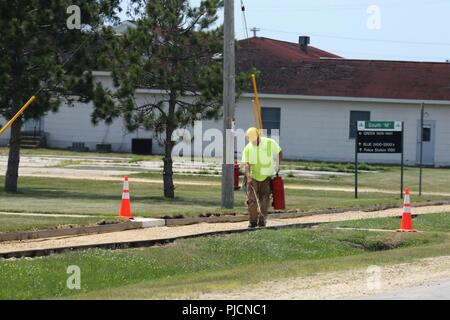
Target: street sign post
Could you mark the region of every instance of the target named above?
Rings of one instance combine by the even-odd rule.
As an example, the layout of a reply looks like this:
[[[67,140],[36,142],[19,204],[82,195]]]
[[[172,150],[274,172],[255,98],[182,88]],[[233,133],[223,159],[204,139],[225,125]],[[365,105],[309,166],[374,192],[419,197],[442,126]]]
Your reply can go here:
[[[358,154],[401,154],[401,198],[403,195],[403,182],[404,160],[404,150],[403,146],[404,142],[404,123],[400,121],[358,121],[357,126],[357,133],[355,141],[355,198],[358,198]]]

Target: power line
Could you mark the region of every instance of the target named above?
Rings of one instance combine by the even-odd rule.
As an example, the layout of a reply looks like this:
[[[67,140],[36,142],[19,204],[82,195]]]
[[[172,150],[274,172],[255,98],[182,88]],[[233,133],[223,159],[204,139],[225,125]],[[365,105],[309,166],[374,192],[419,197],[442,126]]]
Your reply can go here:
[[[245,32],[246,36],[246,38],[249,38],[248,31],[246,16],[246,10],[243,0],[241,0],[241,9],[243,17],[244,27]]]
[[[349,37],[332,35],[318,34],[308,33],[310,36],[327,38],[347,40],[354,41],[377,42],[386,43],[405,44],[412,45],[423,45],[444,46],[450,46],[450,43],[438,42],[417,42],[400,40],[386,39],[378,39]],[[278,33],[293,34],[298,35],[298,32],[270,29],[262,28],[261,30],[265,31]]]
[[[94,34],[89,34],[91,35],[87,35],[87,36],[82,42],[69,56],[66,60],[62,62],[61,69],[62,69],[71,61],[78,52],[79,51],[83,48]],[[50,85],[48,84],[49,80],[47,80],[47,81],[44,86],[43,86],[36,91],[33,95],[34,96],[38,96],[42,91],[47,90],[48,90]],[[53,87],[55,87],[59,85],[63,80],[58,81]],[[64,72],[65,76],[68,72]]]
[[[316,5],[305,5],[300,8],[289,9],[290,12],[300,12],[304,13],[308,12],[341,11],[354,11],[365,10],[371,3],[367,2],[365,3],[327,3]],[[433,1],[429,0],[424,2],[413,2],[409,1],[406,3],[390,3],[378,4],[379,7],[384,8],[403,8],[406,6],[425,6],[427,7],[431,5],[449,5],[448,0],[437,0]],[[260,6],[255,9],[255,11],[263,12],[264,11],[285,11],[285,6],[279,6],[275,8],[265,8]]]

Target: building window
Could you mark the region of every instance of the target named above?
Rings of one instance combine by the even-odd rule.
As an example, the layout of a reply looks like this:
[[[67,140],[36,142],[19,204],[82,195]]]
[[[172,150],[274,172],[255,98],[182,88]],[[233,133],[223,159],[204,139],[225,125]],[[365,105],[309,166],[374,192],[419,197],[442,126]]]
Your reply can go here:
[[[263,124],[263,128],[267,130],[267,135],[271,137],[271,130],[275,129],[280,130],[280,108],[272,108],[262,107],[261,109],[261,113]]]
[[[355,139],[357,132],[357,122],[360,121],[370,121],[370,111],[350,111],[350,121],[349,138],[351,139]]]
[[[430,142],[431,140],[431,128],[429,127],[424,127],[422,133],[422,141],[425,142]]]

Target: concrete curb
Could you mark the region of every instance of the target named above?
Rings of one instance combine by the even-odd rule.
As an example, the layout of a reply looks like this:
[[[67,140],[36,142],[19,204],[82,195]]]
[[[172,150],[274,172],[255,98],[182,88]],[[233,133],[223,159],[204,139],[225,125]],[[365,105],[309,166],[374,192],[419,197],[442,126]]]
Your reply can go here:
[[[6,233],[0,233],[0,242],[30,240],[34,239],[47,238],[69,236],[91,234],[95,234],[106,233],[130,230],[138,229],[143,228],[142,222],[125,222],[127,223],[122,223],[106,225],[92,226],[81,227],[62,229],[55,229],[35,231],[14,232]]]
[[[135,218],[130,222],[135,223],[140,223],[142,228],[148,228],[161,227],[166,226],[166,221],[165,219],[155,218],[144,218],[138,217],[136,218]]]
[[[324,214],[331,214],[355,211],[361,211],[368,212],[384,210],[397,208],[401,209],[404,205],[400,204],[386,204],[384,205],[369,206],[363,207],[335,208],[307,211],[278,212],[269,214],[269,219],[285,219],[305,217],[310,216]],[[170,227],[188,225],[200,223],[219,223],[240,222],[247,221],[248,216],[243,214],[238,214],[234,215],[227,215],[204,217],[178,218],[166,218],[166,226]],[[450,201],[432,201],[428,202],[417,203],[412,206],[414,207],[436,206],[443,205],[449,205]],[[402,211],[398,213],[401,215]]]

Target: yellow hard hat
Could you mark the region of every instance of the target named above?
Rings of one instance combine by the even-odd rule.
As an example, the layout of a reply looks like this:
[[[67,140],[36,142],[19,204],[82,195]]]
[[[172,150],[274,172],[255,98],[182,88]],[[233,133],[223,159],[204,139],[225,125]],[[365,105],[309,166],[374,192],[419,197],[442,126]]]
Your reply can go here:
[[[252,127],[247,130],[246,135],[247,139],[251,142],[253,142],[257,140],[259,136],[259,130],[257,128],[253,127]]]

